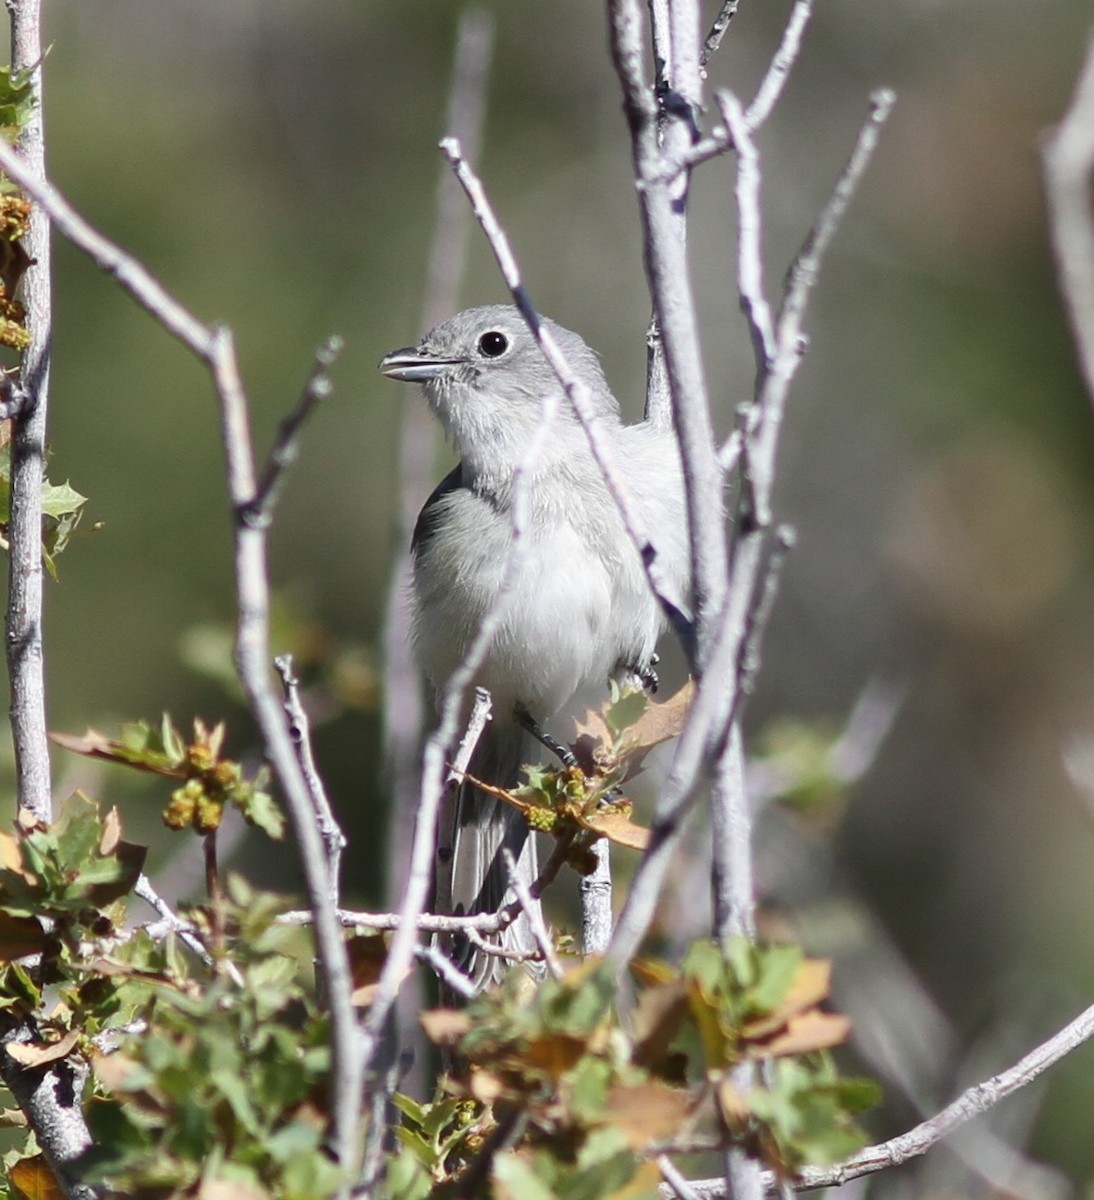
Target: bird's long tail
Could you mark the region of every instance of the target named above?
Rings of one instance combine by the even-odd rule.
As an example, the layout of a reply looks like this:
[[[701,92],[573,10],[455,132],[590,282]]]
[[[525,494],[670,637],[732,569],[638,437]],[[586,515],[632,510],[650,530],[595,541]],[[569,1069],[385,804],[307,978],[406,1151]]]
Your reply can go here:
[[[516,899],[503,850],[508,849],[515,860],[517,876],[530,888],[538,872],[535,839],[519,811],[514,806],[485,793],[466,780],[458,790],[451,828],[451,861],[443,862],[444,836],[441,841],[442,859],[438,864],[438,908],[455,915],[495,914]],[[480,935],[485,945],[501,953],[492,953],[463,935],[445,936],[441,942],[443,951],[480,991],[502,980],[513,961],[536,953],[537,945],[527,917],[522,910],[504,930]],[[543,756],[542,748],[513,720],[499,717],[487,725],[479,741],[467,773],[497,787],[511,789],[520,783],[520,766]],[[542,976],[543,964],[537,960],[525,965],[534,976]],[[445,876],[451,881],[446,897]]]

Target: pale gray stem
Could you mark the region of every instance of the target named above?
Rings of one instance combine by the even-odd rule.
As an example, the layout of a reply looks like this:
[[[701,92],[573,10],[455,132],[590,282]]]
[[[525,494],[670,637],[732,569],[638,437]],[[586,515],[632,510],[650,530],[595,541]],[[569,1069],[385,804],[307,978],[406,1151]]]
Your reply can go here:
[[[52,325],[50,220],[44,206],[34,204],[23,246],[31,261],[21,284],[30,341],[21,359],[20,382],[24,398],[13,419],[10,453],[9,591],[5,625],[6,652],[9,671],[11,727],[15,755],[17,804],[48,824],[53,817],[46,715],[42,629],[43,572],[42,551],[42,487],[44,475]],[[36,102],[18,140],[19,152],[27,174],[38,182],[45,177],[45,150],[42,105],[42,49],[40,37],[40,0],[6,0],[11,25],[12,73],[29,75]]]
[[[220,405],[229,494],[235,516],[235,571],[238,611],[235,654],[237,671],[262,734],[265,753],[281,786],[304,873],[310,904],[314,913],[316,945],[332,1029],[332,1142],[337,1161],[349,1172],[357,1159],[357,1140],[361,1109],[361,1065],[357,1047],[358,1034],[348,957],[331,892],[327,857],[315,817],[313,798],[299,760],[285,710],[274,689],[270,675],[269,616],[270,601],[264,523],[251,524],[246,517],[260,497],[252,445],[247,401],[239,375],[231,334],[222,328],[212,331],[210,364]]]
[[[638,188],[646,269],[662,343],[674,423],[681,449],[687,505],[694,598],[694,640],[685,646],[697,674],[703,670],[714,638],[726,584],[727,558],[721,497],[721,474],[716,457],[698,334],[697,316],[689,280],[681,206],[687,191],[676,179]],[[609,32],[613,62],[623,90],[624,110],[630,127],[635,178],[640,183],[654,178],[664,165],[659,109],[645,76],[641,13],[636,0],[609,0]],[[698,56],[683,46],[689,30],[697,29],[697,9],[690,2],[672,6],[673,53],[680,55],[681,72],[672,85],[681,102],[670,114],[663,140],[671,152],[678,141],[690,141],[698,98]]]
[[[610,845],[607,839],[600,839],[590,847],[596,863],[594,870],[589,874],[582,877],[579,887],[582,927],[582,950],[585,955],[600,955],[606,952],[611,937],[613,917],[612,906],[612,885]]]
[[[1004,1071],[970,1087],[936,1114],[903,1133],[884,1142],[866,1147],[833,1167],[805,1167],[793,1180],[794,1190],[801,1191],[838,1187],[850,1180],[891,1168],[926,1153],[967,1122],[988,1111],[1007,1097],[1029,1084],[1057,1062],[1094,1037],[1094,1006],[1089,1006],[1071,1022]],[[724,1180],[691,1181],[692,1190],[705,1199],[726,1196]],[[764,1172],[764,1184],[767,1195],[778,1195],[779,1183],[771,1172]]]
[[[294,672],[291,655],[286,654],[275,657],[274,664],[282,683],[285,713],[289,724],[289,732],[312,803],[314,815],[326,852],[328,888],[332,903],[337,904],[340,891],[340,870],[341,858],[347,842],[331,807],[324,783],[316,765],[311,740],[310,724],[299,694],[299,682]]]
[[[800,50],[803,33],[812,13],[813,0],[796,0],[782,37],[780,45],[773,58],[752,102],[749,106],[745,118],[750,131],[757,131],[770,115],[782,94],[783,88]]]
[[[1058,284],[1064,301],[1081,372],[1090,401],[1094,404],[1094,215],[1091,208],[1091,174],[1094,167],[1094,41],[1092,37],[1076,88],[1062,120],[1045,141],[1042,152],[1044,176],[1049,213],[1049,228],[1055,253]]]
[[[595,460],[619,512],[628,536],[645,568],[647,579],[669,622],[685,642],[691,640],[691,617],[683,597],[661,569],[656,549],[642,524],[628,486],[616,463],[609,440],[602,436],[599,420],[595,414],[588,387],[577,376],[532,303],[524,286],[521,271],[504,230],[498,220],[481,181],[466,161],[458,141],[448,138],[443,140],[440,147],[464,189],[494,255],[506,284],[531,333],[565,391],[584,432]]]
[[[387,840],[387,863],[395,864],[408,862],[413,839],[422,740],[426,719],[420,673],[412,655],[409,598],[411,591],[411,537],[419,507],[433,485],[437,439],[436,426],[425,404],[409,404],[400,411],[397,552],[388,589],[383,636],[383,762],[391,815]],[[472,5],[462,11],[457,29],[444,132],[461,139],[473,160],[477,157],[485,116],[494,34],[494,19],[486,9]],[[456,311],[464,275],[470,214],[452,174],[443,164],[438,173],[432,239],[428,255],[422,307],[421,329],[426,330]],[[414,1054],[406,1086],[419,1092],[426,1091],[424,1038],[416,1017],[423,1004],[422,983],[409,980],[398,998],[398,1019],[403,1046]],[[399,904],[402,880],[390,870],[385,881],[389,905]]]
[[[518,872],[516,860],[511,851],[506,847],[503,852],[510,885],[522,910],[526,916],[531,933],[552,977],[558,979],[562,974],[562,968],[557,956],[542,914],[542,907],[534,901],[529,888]]]
[[[13,416],[11,447],[8,604],[5,619],[5,643],[9,674],[10,714],[16,773],[16,803],[47,825],[53,818],[46,716],[42,627],[43,572],[42,549],[42,487],[44,476],[52,324],[50,220],[46,208],[34,204],[23,246],[31,262],[21,284],[30,342],[22,354],[19,382],[21,395]],[[91,1200],[97,1192],[76,1179],[71,1166],[91,1142],[80,1104],[88,1068],[81,1058],[66,1059],[42,1069],[24,1070],[0,1047],[0,1074],[28,1120],[62,1192],[73,1200]],[[19,151],[29,180],[39,182],[45,177],[45,149],[42,100],[41,0],[7,0],[11,34],[11,72],[29,76],[35,100],[31,113],[19,136]],[[40,1037],[32,1019],[4,1022],[0,1043],[35,1041]]]
[[[704,41],[700,59],[701,66],[705,68],[713,55],[718,49],[729,26],[739,7],[740,0],[723,0],[720,8]]]

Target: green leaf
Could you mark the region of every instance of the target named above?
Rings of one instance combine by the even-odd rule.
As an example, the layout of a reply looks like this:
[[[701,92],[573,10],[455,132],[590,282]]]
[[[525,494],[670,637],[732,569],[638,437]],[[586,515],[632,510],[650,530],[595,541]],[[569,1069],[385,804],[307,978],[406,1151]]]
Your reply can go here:
[[[9,68],[0,68],[0,124],[9,140],[14,141],[19,132],[29,119],[33,111],[35,100],[30,74],[26,72],[14,72]]]
[[[557,1193],[543,1183],[538,1172],[526,1160],[511,1152],[495,1156],[493,1164],[494,1194],[497,1200],[557,1200]]]
[[[44,515],[58,519],[78,512],[87,501],[86,497],[76,491],[67,481],[60,485],[53,485],[47,481],[42,488],[42,510]]]
[[[242,815],[249,823],[260,829],[274,840],[282,840],[285,829],[285,815],[270,793],[260,790],[254,790],[247,799],[237,804]]]
[[[390,1200],[427,1200],[432,1191],[432,1182],[426,1170],[410,1150],[402,1148],[389,1163],[386,1184]]]
[[[617,735],[634,725],[646,712],[650,704],[649,696],[639,689],[625,693],[605,710],[604,716],[610,728]]]
[[[762,1012],[769,1012],[777,1008],[786,995],[802,960],[802,952],[798,946],[787,944],[775,944],[769,946],[753,948],[757,967],[756,978],[750,989],[750,998],[757,1009]]]

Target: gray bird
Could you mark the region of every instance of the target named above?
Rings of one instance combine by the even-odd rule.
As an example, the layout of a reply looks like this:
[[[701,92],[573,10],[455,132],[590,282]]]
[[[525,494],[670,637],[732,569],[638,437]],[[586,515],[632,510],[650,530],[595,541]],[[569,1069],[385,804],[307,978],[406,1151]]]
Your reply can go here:
[[[378,366],[387,377],[419,384],[460,458],[421,509],[413,536],[413,638],[419,662],[438,691],[463,659],[506,575],[513,541],[513,479],[518,466],[526,470],[526,527],[498,626],[473,682],[491,693],[495,713],[477,747],[469,773],[502,789],[518,785],[521,764],[545,759],[534,733],[605,697],[609,678],[649,680],[662,618],[640,561],[568,399],[516,307],[486,306],[467,310],[434,327],[417,346],[393,351]],[[591,393],[595,412],[663,569],[681,595],[687,592],[688,561],[686,515],[677,445],[671,431],[645,423],[625,426],[596,356],[577,334],[544,321],[572,368]],[[452,865],[452,913],[494,912],[514,898],[501,849],[511,849],[523,880],[531,885],[537,874],[535,843],[519,811],[465,783],[457,799]],[[502,979],[508,962],[458,939],[446,948],[478,988]],[[534,954],[535,942],[523,916],[490,941],[507,951]],[[547,396],[559,398],[558,413],[531,469],[526,459]]]

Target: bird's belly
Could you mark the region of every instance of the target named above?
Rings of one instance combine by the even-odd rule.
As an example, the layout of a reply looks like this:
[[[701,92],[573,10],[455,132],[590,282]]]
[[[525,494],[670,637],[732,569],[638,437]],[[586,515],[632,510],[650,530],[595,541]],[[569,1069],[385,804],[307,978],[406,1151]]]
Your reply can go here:
[[[522,704],[536,719],[546,720],[564,707],[577,692],[604,687],[618,657],[617,640],[611,625],[613,581],[605,562],[589,552],[587,542],[573,526],[563,523],[548,532],[527,532],[512,551],[480,538],[454,570],[428,573],[446,583],[434,585],[428,598],[419,596],[415,635],[420,661],[439,688],[466,655],[483,620],[497,611],[499,618],[473,682],[489,689],[498,712]],[[423,610],[430,614],[428,622],[421,617]]]

